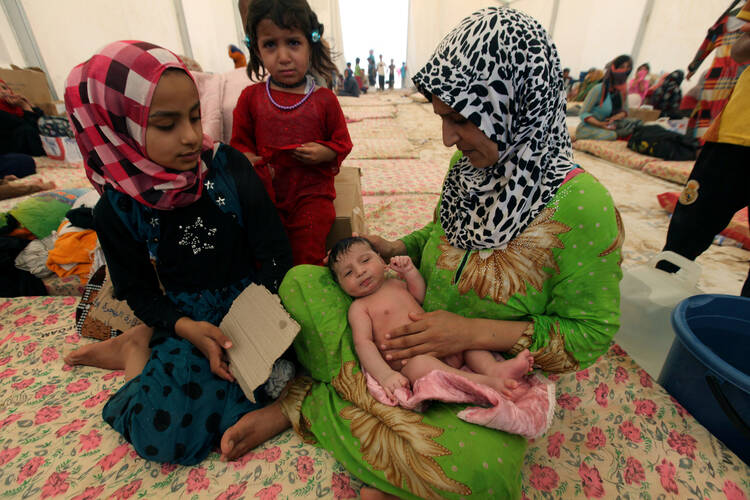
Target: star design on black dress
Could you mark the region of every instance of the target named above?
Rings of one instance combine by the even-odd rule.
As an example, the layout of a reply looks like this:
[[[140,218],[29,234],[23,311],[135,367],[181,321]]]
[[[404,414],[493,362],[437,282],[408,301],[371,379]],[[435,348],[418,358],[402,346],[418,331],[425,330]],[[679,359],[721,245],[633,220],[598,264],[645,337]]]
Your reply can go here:
[[[191,248],[194,256],[205,250],[210,250],[215,248],[213,243],[217,230],[216,228],[211,228],[205,225],[201,217],[197,217],[194,223],[186,226],[180,225],[179,229],[181,233],[178,243],[181,246],[186,246]]]
[[[213,189],[214,185],[214,182],[210,180],[206,180],[205,183],[205,185],[206,189],[210,190]]]
[[[226,202],[226,199],[222,196],[218,196],[216,202],[219,206],[224,206]]]

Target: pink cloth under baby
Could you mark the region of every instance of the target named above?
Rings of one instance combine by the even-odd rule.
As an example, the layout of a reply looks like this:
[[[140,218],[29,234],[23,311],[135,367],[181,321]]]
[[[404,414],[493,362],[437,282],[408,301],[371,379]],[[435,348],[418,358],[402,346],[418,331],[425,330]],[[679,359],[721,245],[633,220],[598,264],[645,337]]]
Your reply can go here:
[[[457,374],[435,370],[414,382],[412,390],[401,388],[394,391],[394,397],[389,397],[379,383],[369,373],[365,373],[369,391],[377,401],[389,406],[398,406],[422,412],[428,400],[437,400],[450,403],[470,403],[480,405],[467,408],[458,413],[458,417],[465,421],[533,439],[543,435],[550,426],[555,406],[555,384],[537,375],[526,375],[519,382],[519,386],[511,392],[510,398],[500,394],[490,387],[475,383]]]

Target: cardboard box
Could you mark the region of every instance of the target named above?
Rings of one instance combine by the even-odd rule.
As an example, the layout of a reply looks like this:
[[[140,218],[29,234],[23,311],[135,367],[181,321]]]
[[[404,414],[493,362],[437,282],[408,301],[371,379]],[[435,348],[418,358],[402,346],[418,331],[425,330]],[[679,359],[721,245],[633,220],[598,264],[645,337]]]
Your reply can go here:
[[[336,198],[334,204],[336,218],[327,238],[326,246],[329,250],[338,240],[351,236],[353,232],[363,234],[367,232],[361,192],[361,170],[356,167],[342,167],[335,179]]]
[[[51,96],[46,75],[44,72],[37,68],[32,68],[22,69],[12,65],[12,68],[0,68],[0,79],[4,80],[8,86],[15,92],[23,95],[35,106],[39,107],[48,115],[58,115],[57,107]]]
[[[654,121],[658,119],[661,112],[660,110],[637,108],[639,109],[629,110],[628,113],[628,118],[633,118],[642,120],[644,122],[649,122]]]

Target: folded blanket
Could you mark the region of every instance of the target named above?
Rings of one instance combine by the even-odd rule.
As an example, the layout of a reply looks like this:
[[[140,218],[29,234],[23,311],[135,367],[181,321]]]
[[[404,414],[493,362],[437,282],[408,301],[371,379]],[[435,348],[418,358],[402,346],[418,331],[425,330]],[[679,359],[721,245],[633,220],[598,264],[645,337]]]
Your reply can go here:
[[[473,403],[481,406],[467,408],[458,413],[458,417],[465,421],[533,439],[544,434],[551,424],[555,406],[555,387],[553,383],[544,379],[537,375],[528,375],[519,380],[519,386],[512,391],[510,398],[502,395],[490,387],[475,383],[456,374],[435,370],[414,382],[412,390],[402,388],[394,391],[394,397],[389,397],[379,383],[369,373],[365,373],[369,391],[376,400],[388,406],[398,406],[422,412],[428,400],[435,400],[451,403]]]

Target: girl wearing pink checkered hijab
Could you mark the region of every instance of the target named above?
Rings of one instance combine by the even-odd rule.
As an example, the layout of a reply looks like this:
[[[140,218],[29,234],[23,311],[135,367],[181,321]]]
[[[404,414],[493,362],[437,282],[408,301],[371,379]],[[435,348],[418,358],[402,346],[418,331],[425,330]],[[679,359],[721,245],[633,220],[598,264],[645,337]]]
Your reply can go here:
[[[199,96],[192,75],[176,55],[165,49],[139,40],[110,43],[91,58],[73,69],[66,82],[65,102],[90,181],[102,196],[94,211],[94,222],[117,297],[125,300],[145,326],[138,326],[110,340],[82,347],[68,355],[65,362],[125,371],[126,383],[103,408],[103,418],[127,439],[145,459],[189,465],[199,462],[218,444],[224,459],[234,459],[289,426],[275,399],[284,380],[271,380],[255,392],[256,403],[250,403],[232,377],[225,354],[232,344],[217,326],[237,296],[249,283],[258,283],[275,292],[291,261],[291,251],[283,226],[257,175],[245,156],[226,145],[214,142],[202,133]],[[294,366],[282,359],[274,373],[287,380]]]

